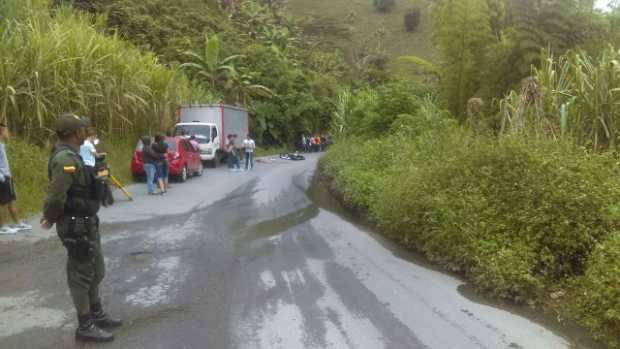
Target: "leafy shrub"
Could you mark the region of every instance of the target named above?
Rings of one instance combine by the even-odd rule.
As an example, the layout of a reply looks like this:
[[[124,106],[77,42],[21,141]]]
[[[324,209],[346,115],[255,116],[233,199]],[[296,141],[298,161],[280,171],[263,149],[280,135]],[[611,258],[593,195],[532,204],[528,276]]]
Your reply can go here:
[[[373,5],[381,12],[386,12],[390,11],[395,4],[395,0],[373,0]]]
[[[620,236],[619,232],[614,232],[610,237],[598,245],[589,261],[585,275],[576,281],[573,295],[574,301],[573,311],[584,325],[590,329],[597,337],[607,336],[611,348],[620,348],[620,289],[617,285],[620,285]]]
[[[546,286],[583,273],[590,254],[596,243],[617,227],[618,220],[612,217],[620,184],[614,169],[615,160],[609,155],[590,155],[573,146],[542,141],[528,141],[521,138],[506,138],[499,141],[477,137],[448,123],[435,130],[423,132],[415,128],[409,133],[395,134],[384,138],[340,145],[326,158],[348,201],[367,208],[372,219],[389,236],[403,245],[423,252],[432,260],[451,270],[460,272],[475,281],[480,289],[497,296],[518,301],[535,299]],[[416,120],[420,116],[400,115],[395,123]]]
[[[47,188],[48,179],[47,172],[47,164],[49,153],[47,150],[18,139],[11,139],[7,144],[7,154],[11,168],[12,175],[15,183],[17,196],[17,206],[22,216],[28,216],[40,212],[45,196],[45,188]],[[0,214],[7,214],[3,210]]]
[[[384,141],[374,139],[370,140],[360,137],[341,139],[337,144],[333,145],[325,160],[321,164],[323,172],[336,180],[336,185],[339,189],[346,204],[366,210],[374,199],[378,182],[383,177],[382,173],[393,161],[400,161],[396,158],[400,152],[401,145],[393,138],[389,138]]]
[[[355,96],[348,127],[347,128],[353,130],[352,133],[358,136],[375,137],[387,134],[392,124],[400,114],[417,115],[420,107],[424,101],[418,96],[424,95],[424,90],[420,89],[417,85],[403,81],[393,81],[373,90],[359,92]]]
[[[607,212],[615,203],[614,195],[620,187],[613,169],[613,158],[603,155],[587,156],[574,147],[541,142],[527,142],[521,139],[506,139],[498,143],[488,140],[473,139],[463,131],[456,131],[452,134],[422,136],[410,148],[405,150],[409,166],[397,166],[387,176],[370,209],[371,214],[388,233],[411,247],[420,249],[432,259],[453,270],[460,271],[477,279],[482,287],[504,297],[523,299],[532,297],[537,286],[582,273],[587,259],[596,242],[605,236],[616,224],[606,219]],[[514,263],[507,262],[519,260],[528,264],[519,263],[520,275],[514,275]],[[509,273],[498,276],[500,269]]]
[[[419,8],[414,8],[407,11],[404,15],[404,23],[405,27],[408,32],[414,32],[417,28],[419,26],[421,17],[421,13]]]

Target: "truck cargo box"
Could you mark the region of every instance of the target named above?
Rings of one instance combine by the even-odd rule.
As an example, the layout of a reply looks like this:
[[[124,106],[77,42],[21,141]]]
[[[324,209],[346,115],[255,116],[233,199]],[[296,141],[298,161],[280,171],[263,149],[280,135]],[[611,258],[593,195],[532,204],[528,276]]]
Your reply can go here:
[[[240,107],[221,104],[211,104],[209,105],[201,105],[181,106],[178,111],[177,122],[182,123],[204,123],[215,124],[221,134],[220,137],[221,141],[219,146],[222,150],[225,148],[228,135],[233,134],[237,135],[236,146],[241,147],[244,138],[249,131],[249,117],[247,109]]]

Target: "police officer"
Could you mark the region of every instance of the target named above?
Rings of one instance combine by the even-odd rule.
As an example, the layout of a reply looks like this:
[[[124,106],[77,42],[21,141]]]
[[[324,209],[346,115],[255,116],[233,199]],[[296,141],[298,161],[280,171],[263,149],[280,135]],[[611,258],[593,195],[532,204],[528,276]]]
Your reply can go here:
[[[86,130],[87,122],[72,114],[65,114],[57,120],[55,128],[59,141],[54,147],[48,164],[49,186],[41,225],[43,229],[48,230],[55,224],[57,233],[69,253],[66,267],[68,284],[73,302],[77,311],[79,324],[75,336],[77,340],[93,342],[110,342],[115,338],[107,329],[122,326],[122,321],[111,317],[102,309],[101,300],[99,296],[99,285],[105,274],[104,259],[102,255],[99,231],[99,220],[97,215],[100,205],[96,192],[96,175],[87,169],[79,155],[79,150],[87,135]]]

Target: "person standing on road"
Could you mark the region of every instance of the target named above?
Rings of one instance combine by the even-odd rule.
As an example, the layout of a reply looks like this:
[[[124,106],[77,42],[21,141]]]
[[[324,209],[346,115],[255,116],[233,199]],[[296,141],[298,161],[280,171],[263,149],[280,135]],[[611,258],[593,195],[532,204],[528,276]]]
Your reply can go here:
[[[322,145],[320,136],[316,135],[315,137],[315,141],[317,152],[321,152],[322,150]]]
[[[164,191],[163,182],[164,181],[159,178],[156,179],[157,167],[156,162],[161,161],[164,155],[158,153],[153,150],[150,137],[146,136],[142,138],[143,152],[142,150],[143,162],[143,166],[146,177],[147,187],[147,191],[148,195],[155,195],[155,182],[157,181],[160,190],[158,194],[163,195]]]
[[[16,193],[14,184],[6,151],[6,143],[10,137],[8,129],[6,125],[0,122],[0,206],[6,206],[9,214],[15,224],[8,226],[4,226],[4,222],[2,220],[2,215],[0,215],[0,234],[15,234],[20,231],[33,229],[32,227],[18,219],[18,212],[14,205],[16,198]]]
[[[235,135],[231,134],[227,135],[228,141],[226,148],[227,154],[227,162],[229,170],[234,171],[239,171],[240,167],[239,160],[237,156],[237,150],[235,144]]]
[[[253,156],[256,146],[255,141],[251,138],[250,134],[247,134],[246,138],[243,143],[243,146],[245,150],[245,170],[252,169],[254,164],[253,161]]]
[[[50,230],[55,223],[58,236],[69,253],[66,268],[68,285],[78,317],[78,325],[75,335],[76,340],[92,342],[110,342],[114,337],[107,329],[122,326],[122,321],[111,317],[103,310],[98,288],[105,275],[105,267],[100,240],[98,211],[100,207],[100,198],[96,196],[98,179],[85,169],[85,165],[78,152],[85,139],[87,123],[73,114],[65,114],[57,120],[55,128],[59,141],[53,149],[48,165],[49,185],[40,226],[45,230]]]
[[[161,181],[160,186],[163,187],[163,193],[167,192],[169,188],[169,163],[167,159],[168,145],[165,141],[165,136],[159,134],[154,137],[154,142],[151,146],[154,151],[162,155],[156,162],[157,172],[158,181]]]

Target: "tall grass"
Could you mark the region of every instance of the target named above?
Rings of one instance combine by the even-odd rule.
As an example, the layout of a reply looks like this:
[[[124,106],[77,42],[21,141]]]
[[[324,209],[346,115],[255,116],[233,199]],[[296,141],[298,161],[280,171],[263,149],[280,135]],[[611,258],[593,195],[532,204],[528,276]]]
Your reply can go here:
[[[0,24],[0,120],[7,121],[13,131],[28,140],[46,140],[51,134],[50,127],[57,116],[67,111],[90,116],[99,130],[109,134],[120,135],[137,132],[149,132],[170,126],[174,121],[174,112],[178,104],[196,101],[208,101],[212,98],[208,92],[190,83],[177,67],[166,67],[158,63],[154,54],[144,53],[116,36],[107,36],[102,33],[104,18],[76,13],[67,8],[62,8],[50,14],[49,10],[26,4],[22,4],[21,10],[30,13],[27,17],[3,18]],[[8,0],[13,6],[3,5],[15,11],[20,9],[17,0]]]
[[[7,123],[15,136],[8,144],[7,150],[18,194],[18,206],[24,216],[40,212],[48,179],[46,170],[50,146],[54,138],[51,128],[56,118],[66,112],[89,116],[103,138],[102,150],[109,152],[108,161],[115,175],[125,183],[130,180],[129,163],[135,143],[134,134],[159,131],[170,126],[174,121],[175,109],[178,104],[193,102],[210,102],[212,98],[209,92],[192,84],[177,67],[167,67],[159,63],[153,54],[142,52],[118,37],[104,34],[105,18],[77,13],[68,8],[52,10],[47,0],[1,0],[0,5],[0,121]]]
[[[525,81],[521,92],[512,91],[501,103],[503,122],[503,132],[508,133],[532,132],[540,137],[552,138],[571,137],[579,144],[595,149],[615,149],[620,130],[620,51],[610,47],[602,52],[599,57],[592,57],[582,51],[572,52],[557,58],[548,53],[544,54],[541,67],[533,71],[533,77]]]

